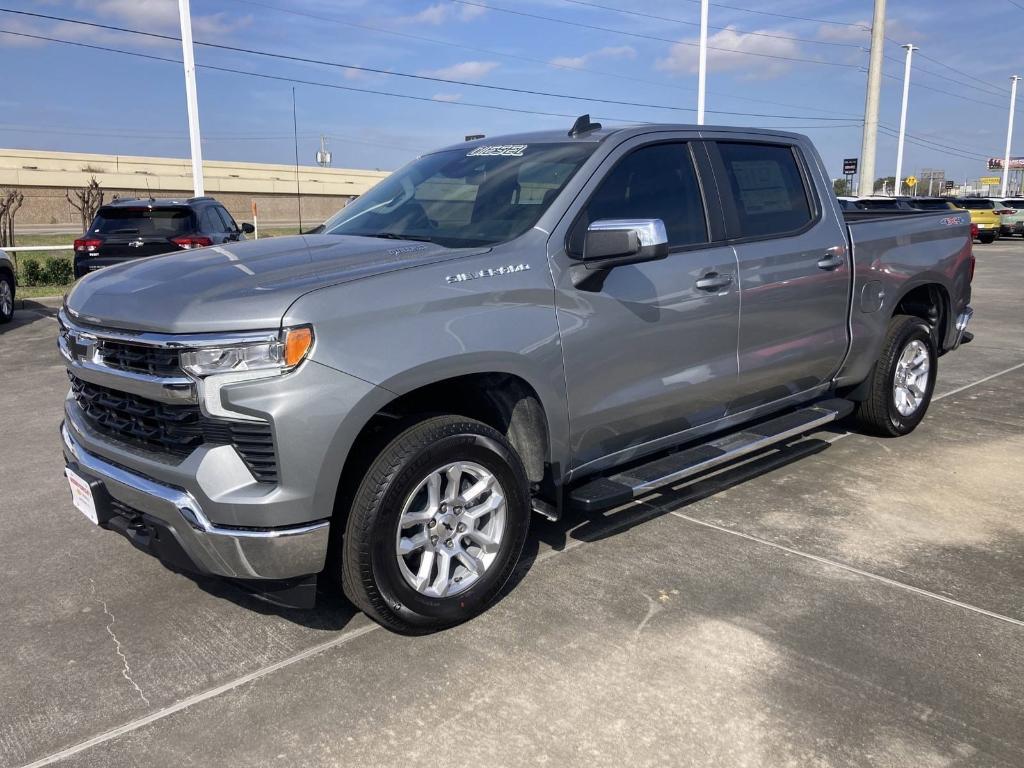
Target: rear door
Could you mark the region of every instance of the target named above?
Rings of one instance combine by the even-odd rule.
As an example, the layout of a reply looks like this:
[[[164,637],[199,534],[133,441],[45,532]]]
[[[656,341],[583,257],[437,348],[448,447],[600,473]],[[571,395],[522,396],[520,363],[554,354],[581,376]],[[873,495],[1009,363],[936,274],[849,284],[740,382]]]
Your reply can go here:
[[[676,434],[721,418],[734,389],[736,381],[736,340],[739,306],[733,248],[724,244],[716,190],[701,183],[700,165],[711,176],[703,145],[682,139],[653,142],[640,136],[614,149],[549,240],[560,249],[552,254],[556,285],[556,310],[563,348],[574,467],[592,469],[649,451]],[[588,223],[604,219],[662,219],[669,237],[670,255],[662,260],[614,268],[607,273],[602,284],[576,288],[572,278]],[[698,287],[698,281],[720,284]]]
[[[738,380],[736,396],[729,404],[729,415],[827,387],[846,353],[848,341],[848,309],[851,269],[843,226],[834,206],[822,204],[831,190],[817,189],[808,159],[797,142],[729,139],[714,141],[710,146],[726,217],[726,226],[738,260],[741,311],[738,344]]]

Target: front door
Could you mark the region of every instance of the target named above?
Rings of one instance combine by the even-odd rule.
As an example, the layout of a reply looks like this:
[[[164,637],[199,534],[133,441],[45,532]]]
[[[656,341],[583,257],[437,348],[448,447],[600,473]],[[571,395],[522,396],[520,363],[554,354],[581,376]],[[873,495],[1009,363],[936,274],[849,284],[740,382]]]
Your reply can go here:
[[[563,347],[574,469],[592,468],[648,452],[678,433],[722,417],[735,390],[737,373],[736,348],[739,306],[735,254],[731,247],[711,242],[710,231],[722,231],[717,221],[709,228],[708,210],[717,211],[717,205],[709,206],[694,163],[704,146],[680,141],[645,142],[639,137],[616,149],[581,194],[581,204],[572,217],[567,239],[556,230],[551,242],[561,249],[551,255],[555,271],[557,316]],[[573,286],[571,273],[589,223],[605,219],[662,219],[669,237],[670,255],[663,260],[613,268],[600,285]]]
[[[741,307],[738,349],[739,379],[737,395],[728,408],[731,414],[827,387],[846,354],[848,339],[848,309],[851,266],[842,223],[836,220],[833,207],[820,204],[828,190],[816,190],[799,146],[751,141],[718,141],[710,145],[725,205],[727,224],[738,258]]]

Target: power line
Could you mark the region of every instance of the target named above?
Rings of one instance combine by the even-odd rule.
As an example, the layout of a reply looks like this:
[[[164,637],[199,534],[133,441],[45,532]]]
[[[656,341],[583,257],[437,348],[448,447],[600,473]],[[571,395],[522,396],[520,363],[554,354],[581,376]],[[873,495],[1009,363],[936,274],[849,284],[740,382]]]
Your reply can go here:
[[[948,150],[943,150],[945,154],[954,156],[963,159],[975,162],[982,158],[972,156],[959,152]],[[934,151],[934,147],[929,146],[924,144],[918,140],[909,137],[905,137],[905,141],[909,142],[927,149]],[[879,127],[883,133],[891,138],[898,138],[898,133],[884,128]]]
[[[965,82],[953,77],[916,65],[913,72],[927,74],[940,79],[946,82],[952,82],[974,90],[979,90],[982,94],[1003,97],[1009,95],[989,89],[975,82]],[[903,65],[904,60],[885,54],[884,58],[890,61]]]
[[[861,23],[843,22],[833,20],[785,14],[735,6],[721,3],[711,3],[713,7],[723,8],[742,12],[810,22],[840,26],[851,27],[866,31],[870,31],[870,27]],[[686,0],[689,2],[699,4],[702,0]]]
[[[973,155],[977,158],[982,159],[987,159],[988,155],[970,150],[964,148],[941,143],[923,136],[906,132],[905,134],[908,138],[912,138],[919,142],[933,145],[936,148],[959,152],[965,154]],[[892,126],[880,123],[880,126],[891,133],[898,134],[898,129]]]
[[[233,2],[254,7],[260,7],[286,14],[327,22],[349,27],[437,45],[542,65],[550,68],[587,73],[691,93],[696,92],[696,89],[624,74],[563,63],[443,40],[350,21],[331,16],[281,7],[257,0],[230,0]],[[819,108],[745,96],[716,90],[717,97],[790,108],[805,110],[844,117],[857,117],[857,115]]]
[[[860,44],[836,41],[829,41],[756,31],[746,31],[734,28],[709,25],[710,29],[733,31],[738,34],[816,44],[853,48],[864,50],[864,46]],[[576,5],[616,12],[622,14],[692,26],[699,26],[698,22],[691,21],[606,5],[585,0],[561,0],[564,2]]]
[[[487,4],[473,0],[450,0],[456,3],[549,22],[625,36],[693,47],[698,47],[695,42],[674,39],[578,22]],[[741,55],[776,60],[781,60],[844,68],[859,69],[858,65],[830,61],[755,52],[709,45],[708,49]]]
[[[933,91],[946,96],[952,97],[1001,110],[1003,106],[965,96],[961,94],[953,92],[948,89],[944,90],[922,83],[916,83],[915,87]],[[902,82],[902,78],[898,76],[887,73],[883,73],[883,77]]]
[[[511,93],[576,101],[682,112],[695,112],[693,108],[603,98],[594,96],[584,96],[472,82],[447,78],[352,65],[344,63],[285,54],[195,40],[193,44],[204,47],[276,59],[418,80]],[[74,19],[0,7],[0,11],[51,20],[172,41],[181,41],[174,36]],[[731,116],[775,118],[780,119],[805,119],[827,121],[846,121],[846,118],[819,117],[812,115],[782,115],[766,113],[753,113],[718,110],[708,110],[709,113]]]

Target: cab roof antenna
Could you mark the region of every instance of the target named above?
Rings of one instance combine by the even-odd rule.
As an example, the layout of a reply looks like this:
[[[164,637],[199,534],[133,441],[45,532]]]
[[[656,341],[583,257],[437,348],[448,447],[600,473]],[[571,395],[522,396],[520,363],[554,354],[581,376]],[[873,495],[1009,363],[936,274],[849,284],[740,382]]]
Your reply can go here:
[[[577,118],[567,136],[573,137],[583,135],[590,132],[601,129],[601,124],[591,122],[589,114],[584,114]]]

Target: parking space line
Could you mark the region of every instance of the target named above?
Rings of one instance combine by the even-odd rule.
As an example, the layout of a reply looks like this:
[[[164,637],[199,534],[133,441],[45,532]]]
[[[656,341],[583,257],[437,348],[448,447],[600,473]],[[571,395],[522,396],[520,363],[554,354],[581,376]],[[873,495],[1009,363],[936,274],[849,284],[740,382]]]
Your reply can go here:
[[[905,590],[1002,621],[1019,626],[1024,627],[1024,621],[1007,616],[933,592],[901,582],[831,559],[794,549],[766,539],[695,518],[677,511],[671,511],[670,514],[685,521],[760,544],[800,557],[843,570]]]
[[[180,700],[168,706],[159,709],[145,716],[99,734],[84,741],[25,765],[21,768],[35,768],[52,764],[133,731],[245,684],[259,679],[286,667],[335,647],[343,645],[381,627],[376,624],[371,624],[343,634],[267,666],[253,671],[215,687]]]
[[[52,764],[129,733],[200,703],[331,649],[342,645],[381,628],[379,624],[370,624],[358,629],[347,632],[274,663],[245,674],[220,685],[185,698],[142,717],[96,735],[88,739],[24,765],[20,768],[38,768]],[[859,569],[853,566],[794,549],[757,537],[694,518],[677,511],[671,511],[672,515],[689,522],[775,548],[788,553],[837,568],[958,607],[1009,623],[1024,627],[1022,621]],[[1024,367],[1023,362],[933,398],[937,401]],[[538,555],[530,565],[535,565],[593,541],[586,539],[570,540],[562,549],[552,549]],[[656,510],[649,502],[633,502],[636,507]],[[853,433],[847,432],[833,437],[828,442],[833,443]],[[611,531],[620,526],[610,525]],[[638,522],[631,519],[630,524]]]

